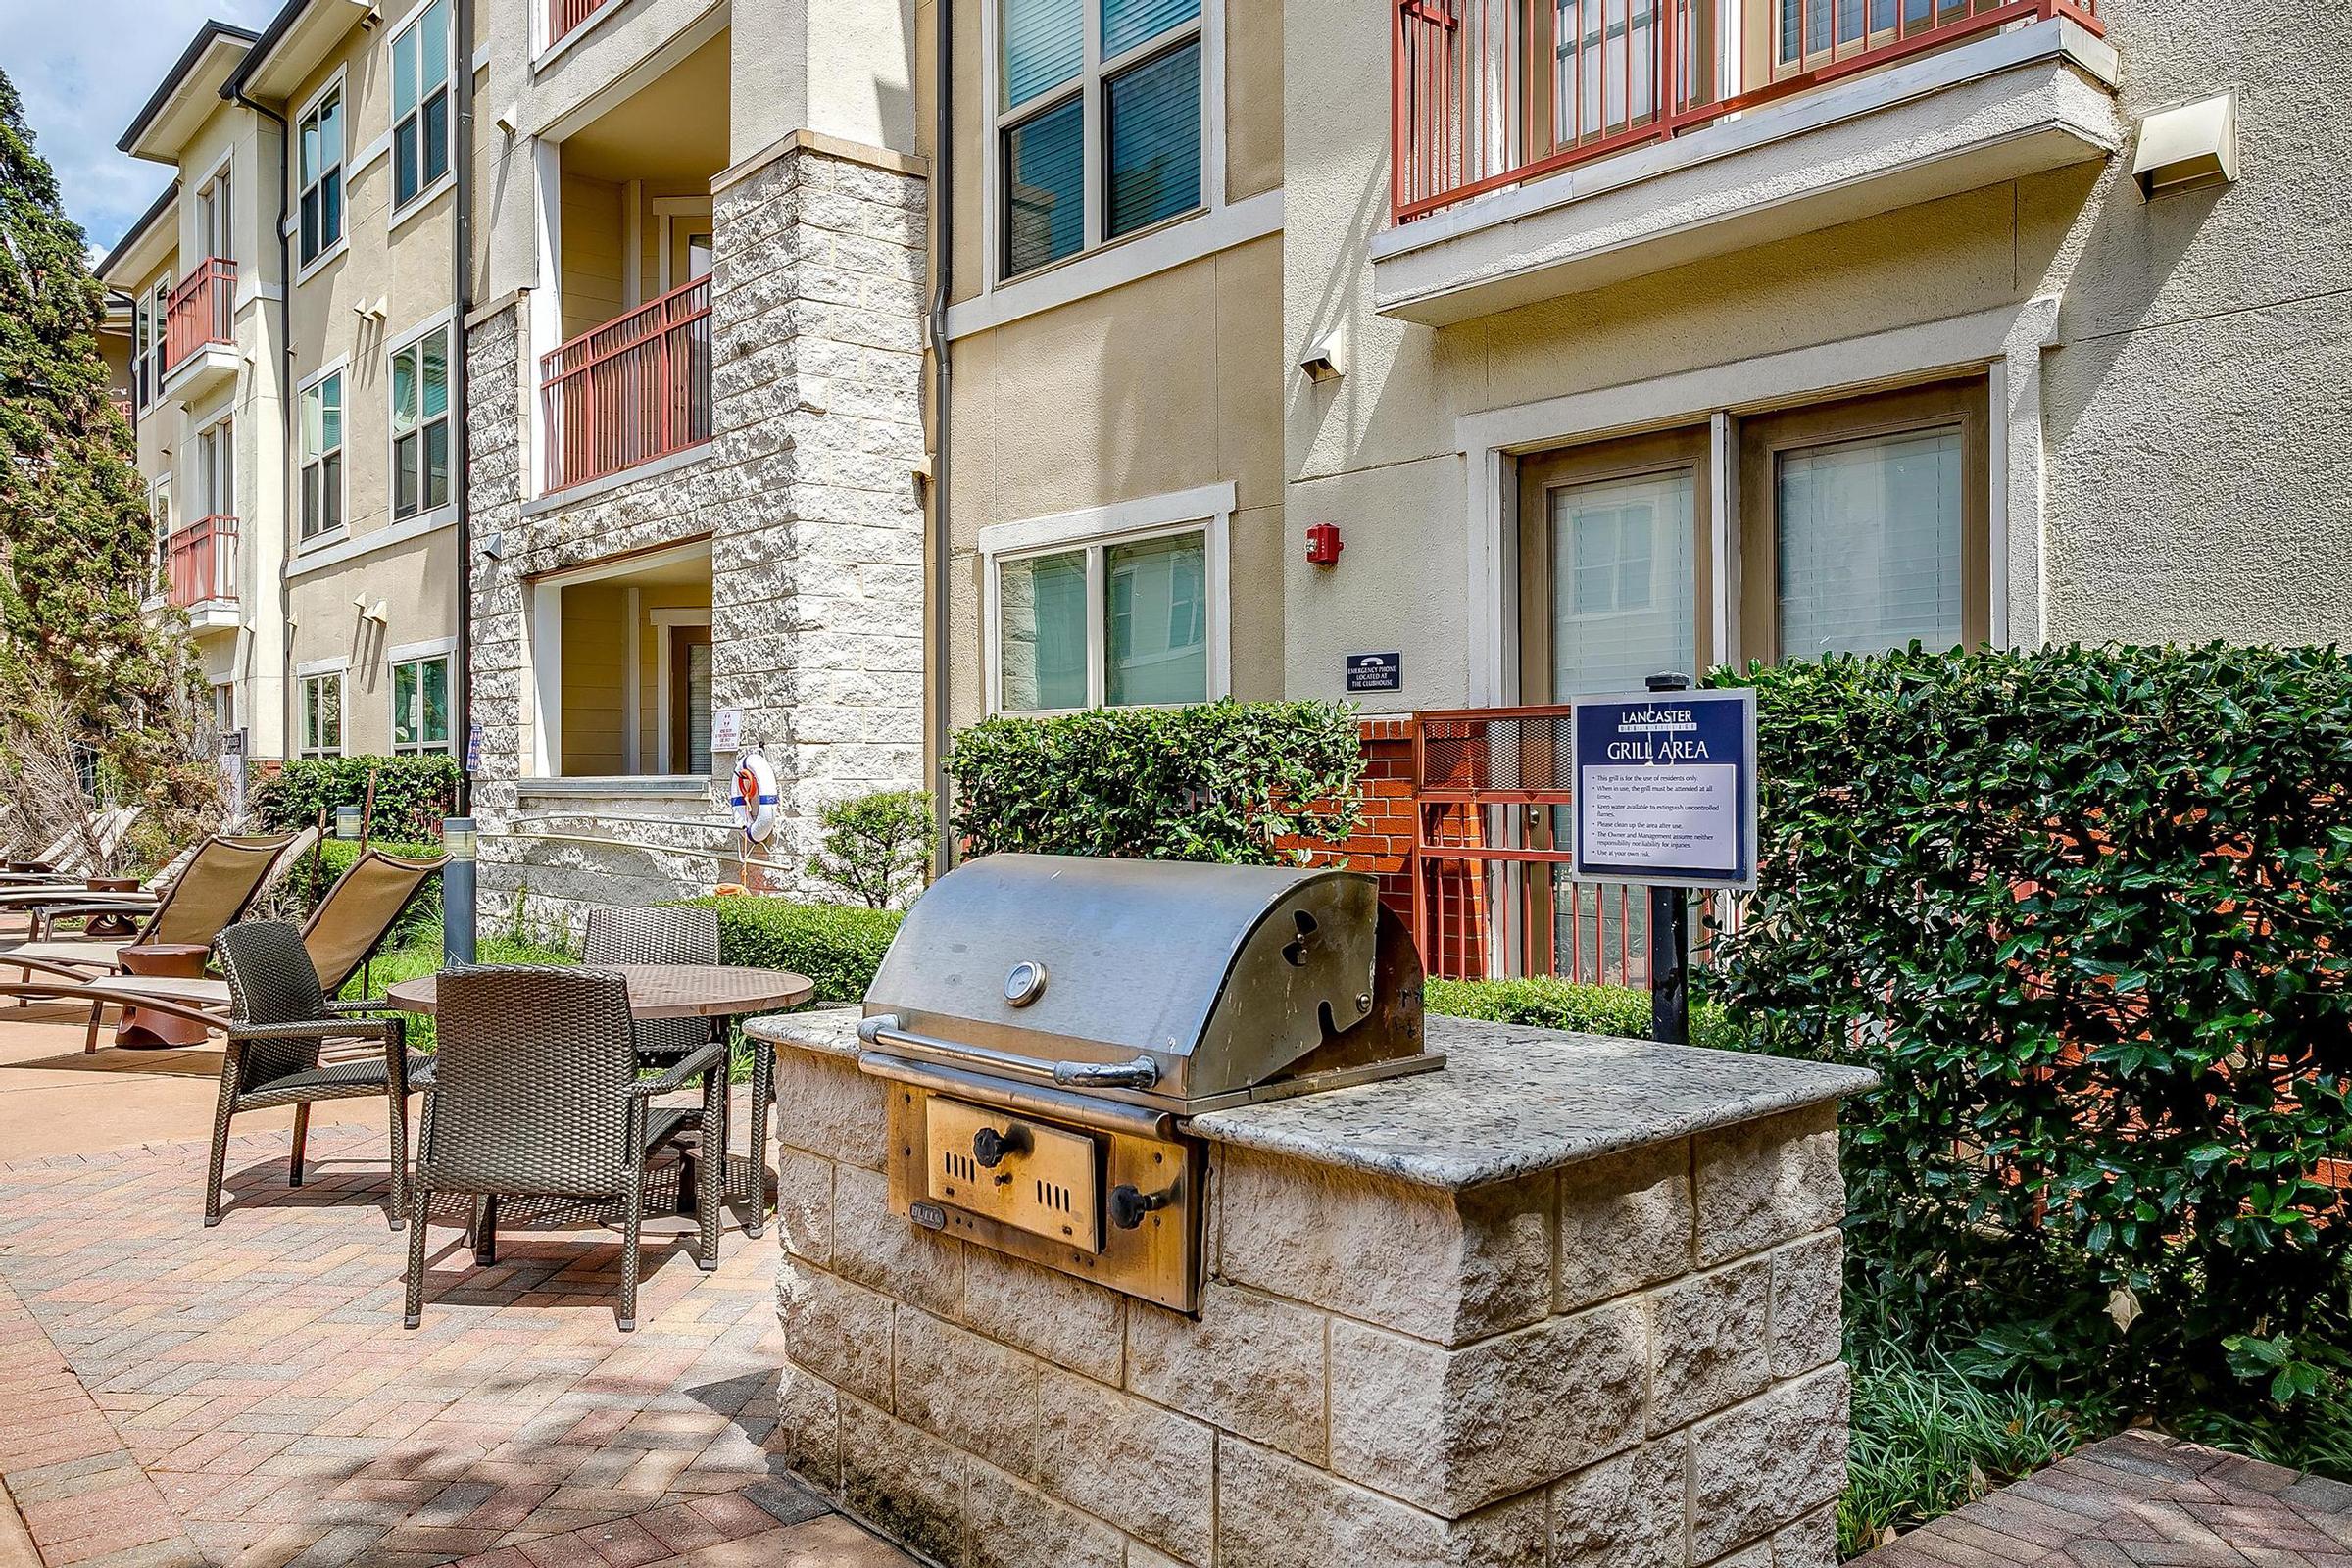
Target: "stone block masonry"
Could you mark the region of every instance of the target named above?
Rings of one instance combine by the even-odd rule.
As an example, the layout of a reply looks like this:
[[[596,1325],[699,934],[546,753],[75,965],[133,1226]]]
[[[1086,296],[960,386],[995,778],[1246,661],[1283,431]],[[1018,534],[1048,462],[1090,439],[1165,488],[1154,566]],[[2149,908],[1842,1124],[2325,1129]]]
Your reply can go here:
[[[1582,1158],[1528,1152],[1487,1164],[1324,1153],[1299,1129],[1313,1102],[1216,1113],[1193,1123],[1210,1147],[1210,1272],[1200,1316],[1190,1318],[913,1225],[889,1209],[881,1171],[885,1084],[857,1071],[845,1017],[778,1020],[783,1220],[779,1290],[799,1468],[845,1506],[952,1568],[1051,1561],[1117,1568],[1326,1568],[1330,1565],[1589,1568],[1832,1568],[1847,1434],[1848,1382],[1838,1346],[1840,1184],[1834,1097],[1789,1104],[1726,1084],[1724,1114],[1685,1115]],[[1457,1063],[1445,1074],[1328,1097],[1363,1149],[1384,1144],[1377,1106],[1436,1098],[1458,1070],[1464,1099],[1512,1073],[1523,1090],[1560,1077],[1537,1048],[1571,1042],[1560,1060],[1676,1050],[1431,1019],[1431,1043]],[[1640,1067],[1594,1059],[1588,1070],[1626,1077],[1638,1102],[1651,1081]],[[1703,1064],[1719,1075],[1752,1059],[1684,1052]],[[1503,1104],[1493,1108],[1516,1148],[1528,1135]]]
[[[852,794],[923,782],[923,516],[913,477],[926,459],[921,416],[926,187],[921,176],[798,144],[736,177],[714,195],[711,305],[712,441],[644,476],[581,487],[577,502],[531,498],[527,296],[494,306],[467,323],[467,402],[475,538],[499,537],[501,554],[472,564],[473,699],[484,739],[476,791],[485,930],[509,918],[516,893],[529,886],[528,925],[577,927],[588,904],[680,897],[734,878],[734,835],[722,786],[548,801],[531,792],[535,724],[530,603],[535,580],[641,553],[707,541],[711,556],[712,708],[741,710],[746,739],[761,741],[778,775],[781,818],[768,886],[797,893],[822,808]]]

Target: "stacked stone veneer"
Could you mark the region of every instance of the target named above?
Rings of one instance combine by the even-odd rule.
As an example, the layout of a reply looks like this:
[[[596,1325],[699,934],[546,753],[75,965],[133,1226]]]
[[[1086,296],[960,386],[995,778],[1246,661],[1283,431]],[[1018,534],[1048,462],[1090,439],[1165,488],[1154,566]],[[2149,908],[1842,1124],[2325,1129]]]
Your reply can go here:
[[[484,731],[474,808],[483,830],[481,891],[494,920],[527,882],[534,923],[573,922],[590,902],[644,902],[731,881],[735,835],[717,784],[702,799],[540,800],[519,785],[534,724],[527,657],[529,578],[707,536],[712,553],[713,708],[742,710],[745,739],[764,741],[783,797],[771,885],[792,889],[824,805],[869,789],[916,787],[922,776],[923,521],[914,476],[926,460],[922,419],[925,186],[920,177],[808,146],[792,146],[715,192],[711,302],[713,440],[700,456],[615,487],[587,487],[574,505],[527,505],[526,298],[511,299],[468,321],[466,410],[475,538],[499,537],[502,558],[476,560],[472,575],[474,712]]]
[[[778,1299],[788,1350],[781,1424],[796,1467],[856,1513],[949,1565],[1066,1564],[1089,1568],[1548,1564],[1563,1568],[1831,1568],[1847,1436],[1848,1379],[1839,1357],[1839,1182],[1833,1106],[1824,1103],[1459,1193],[1228,1146],[1212,1146],[1211,1281],[1198,1321],[919,1228],[889,1211],[882,1169],[884,1086],[839,1055],[780,1049],[782,1264]]]

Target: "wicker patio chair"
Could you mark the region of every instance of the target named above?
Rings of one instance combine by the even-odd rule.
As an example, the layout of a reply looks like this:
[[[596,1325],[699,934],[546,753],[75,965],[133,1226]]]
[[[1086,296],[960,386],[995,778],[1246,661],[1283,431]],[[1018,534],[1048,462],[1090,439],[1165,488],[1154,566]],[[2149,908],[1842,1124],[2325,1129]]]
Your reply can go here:
[[[404,1326],[421,1324],[427,1208],[436,1194],[475,1198],[474,1251],[478,1264],[495,1261],[496,1200],[521,1196],[621,1200],[623,1237],[619,1327],[634,1330],[645,1184],[653,1155],[700,1117],[716,1118],[727,1056],[722,1043],[706,1042],[658,1077],[640,1079],[625,982],[615,974],[566,966],[452,966],[438,980],[436,1054],[426,1086],[411,1198]],[[700,1158],[690,1171],[698,1179],[701,1261],[715,1263],[718,1238],[718,1165]],[[652,1102],[699,1078],[703,1089],[702,1107],[664,1107]]]
[[[213,1227],[220,1220],[220,1189],[231,1121],[238,1112],[292,1104],[295,1110],[288,1186],[302,1187],[310,1104],[321,1101],[381,1096],[388,1102],[392,1191],[390,1217],[395,1230],[407,1222],[406,1100],[429,1058],[406,1051],[402,1018],[355,1016],[367,1004],[329,1001],[297,927],[287,922],[256,921],[223,929],[215,946],[233,997],[207,1176],[204,1224]],[[334,1062],[321,1060],[326,1043],[368,1039],[381,1042],[381,1056]]]

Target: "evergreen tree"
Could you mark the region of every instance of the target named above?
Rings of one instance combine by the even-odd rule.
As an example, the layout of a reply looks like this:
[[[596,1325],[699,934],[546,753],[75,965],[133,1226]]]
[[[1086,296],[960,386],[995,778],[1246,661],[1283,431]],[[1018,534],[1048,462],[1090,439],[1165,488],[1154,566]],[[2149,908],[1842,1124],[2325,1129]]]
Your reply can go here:
[[[37,152],[14,84],[0,71],[0,704],[25,692],[54,691],[63,701],[115,791],[140,800],[184,832],[186,816],[217,800],[218,774],[210,760],[194,756],[197,683],[182,623],[140,612],[156,542],[124,417],[109,397],[109,373],[96,338],[106,311],[104,289],[88,269],[83,233],[65,216],[55,173]]]

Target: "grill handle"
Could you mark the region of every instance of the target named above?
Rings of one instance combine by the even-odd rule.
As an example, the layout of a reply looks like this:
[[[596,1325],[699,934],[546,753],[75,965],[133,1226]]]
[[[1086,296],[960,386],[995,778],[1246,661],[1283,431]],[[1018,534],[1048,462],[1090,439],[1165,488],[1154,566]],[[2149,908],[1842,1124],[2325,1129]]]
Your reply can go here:
[[[861,1019],[856,1028],[860,1041],[869,1046],[896,1045],[954,1059],[983,1063],[1000,1072],[1050,1081],[1063,1087],[1085,1089],[1152,1089],[1158,1083],[1159,1065],[1151,1055],[1140,1055],[1125,1063],[1092,1063],[1064,1060],[1052,1063],[972,1043],[951,1041],[906,1030],[898,1013],[880,1013]]]

